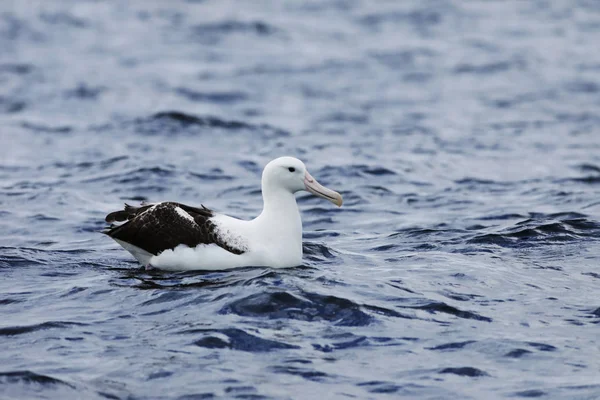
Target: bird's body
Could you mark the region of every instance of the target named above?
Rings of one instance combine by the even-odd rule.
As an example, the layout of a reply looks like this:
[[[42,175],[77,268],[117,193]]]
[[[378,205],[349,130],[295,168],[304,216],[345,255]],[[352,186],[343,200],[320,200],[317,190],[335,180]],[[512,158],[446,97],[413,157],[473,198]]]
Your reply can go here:
[[[339,194],[320,185],[308,173],[301,161],[290,157],[283,157],[270,162],[263,172],[262,189],[264,204],[262,213],[253,220],[245,221],[214,212],[204,206],[197,208],[174,202],[164,202],[133,207],[126,205],[124,210],[113,212],[106,217],[107,222],[125,222],[121,225],[112,227],[104,232],[127,250],[143,265],[166,270],[219,270],[247,266],[265,266],[279,268],[298,266],[302,264],[302,224],[294,193],[300,190],[308,190],[341,206],[342,199]]]

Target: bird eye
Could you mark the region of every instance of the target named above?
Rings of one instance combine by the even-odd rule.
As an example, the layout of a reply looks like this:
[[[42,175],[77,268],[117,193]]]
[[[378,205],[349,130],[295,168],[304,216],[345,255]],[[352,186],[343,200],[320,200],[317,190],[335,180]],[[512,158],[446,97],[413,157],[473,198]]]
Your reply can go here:
[[[293,167],[289,167],[288,170],[293,173],[294,171],[295,173],[295,168]]]

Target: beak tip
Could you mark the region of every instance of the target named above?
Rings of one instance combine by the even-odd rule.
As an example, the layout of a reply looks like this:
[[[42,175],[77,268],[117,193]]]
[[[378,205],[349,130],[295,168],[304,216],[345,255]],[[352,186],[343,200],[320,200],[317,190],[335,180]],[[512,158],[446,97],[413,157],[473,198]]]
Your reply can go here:
[[[304,189],[309,192],[313,194],[322,198],[326,199],[339,207],[341,207],[343,203],[343,199],[341,194],[325,187],[321,185],[306,171],[304,182]]]

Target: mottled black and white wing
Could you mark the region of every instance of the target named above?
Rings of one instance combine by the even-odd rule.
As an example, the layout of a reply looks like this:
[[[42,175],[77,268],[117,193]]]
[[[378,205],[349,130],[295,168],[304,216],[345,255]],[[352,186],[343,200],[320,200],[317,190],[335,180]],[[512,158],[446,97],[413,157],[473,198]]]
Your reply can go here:
[[[204,206],[197,208],[174,202],[164,202],[134,207],[126,204],[124,209],[107,215],[106,221],[110,223],[127,221],[121,225],[109,228],[104,233],[116,240],[136,247],[155,256],[166,250],[173,249],[180,245],[185,245],[193,248],[200,244],[214,244],[234,254],[243,254],[244,250],[228,243],[219,235],[218,228],[211,220],[213,212]]]

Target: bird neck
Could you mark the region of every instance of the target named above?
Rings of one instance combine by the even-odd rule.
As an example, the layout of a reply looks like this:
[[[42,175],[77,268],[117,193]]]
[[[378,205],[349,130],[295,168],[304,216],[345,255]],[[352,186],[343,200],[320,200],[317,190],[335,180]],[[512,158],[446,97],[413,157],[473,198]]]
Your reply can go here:
[[[296,199],[293,193],[283,189],[277,189],[270,188],[266,189],[263,189],[263,210],[261,215],[278,218],[299,214]]]
[[[261,225],[269,228],[275,233],[283,238],[288,238],[292,236],[301,238],[302,234],[302,225],[300,215],[294,194],[286,190],[269,188],[270,190],[263,189],[263,198],[264,204],[262,213],[256,218],[256,222]]]

